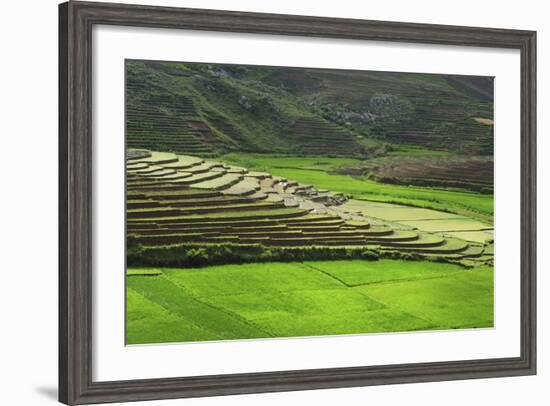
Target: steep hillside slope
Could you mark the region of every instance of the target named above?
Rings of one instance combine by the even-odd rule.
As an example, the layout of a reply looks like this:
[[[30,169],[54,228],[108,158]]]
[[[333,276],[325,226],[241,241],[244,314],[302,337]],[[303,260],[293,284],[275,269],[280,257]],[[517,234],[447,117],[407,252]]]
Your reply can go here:
[[[488,77],[377,72],[348,70],[304,69],[288,69],[276,69],[263,80],[273,85],[285,86],[294,94],[300,95],[316,113],[327,119],[343,125],[363,135],[392,142],[426,146],[467,153],[492,154],[492,145],[493,130],[491,125],[485,125],[475,121],[476,117],[493,119],[493,79]]]
[[[461,153],[491,155],[493,147],[493,84],[491,78],[477,77],[274,67],[127,61],[127,139],[129,147],[144,148],[205,156],[214,156],[231,151],[294,153],[304,155],[371,156],[391,148],[392,143],[419,145]]]

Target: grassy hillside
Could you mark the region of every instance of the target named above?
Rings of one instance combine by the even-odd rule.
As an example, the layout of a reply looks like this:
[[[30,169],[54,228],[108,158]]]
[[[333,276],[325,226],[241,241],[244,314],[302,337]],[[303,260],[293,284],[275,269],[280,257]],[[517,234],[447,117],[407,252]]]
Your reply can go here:
[[[385,153],[394,149],[400,144],[421,146],[458,153],[492,155],[493,148],[492,78],[417,74],[248,66],[127,61],[127,137],[129,146],[205,156],[213,156],[232,151],[290,153],[297,155],[368,157]]]

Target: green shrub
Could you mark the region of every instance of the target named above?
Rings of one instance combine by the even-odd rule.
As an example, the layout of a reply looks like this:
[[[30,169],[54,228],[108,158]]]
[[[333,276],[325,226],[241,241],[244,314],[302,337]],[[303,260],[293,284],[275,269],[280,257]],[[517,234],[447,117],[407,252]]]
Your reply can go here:
[[[127,254],[127,265],[132,266],[180,267],[198,267],[217,264],[231,264],[274,261],[291,262],[311,260],[359,259],[378,260],[379,252],[375,249],[366,249],[362,247],[339,248],[315,246],[305,247],[266,247],[259,244],[238,245],[227,243],[225,244],[204,244],[200,245],[192,244],[156,247],[143,247],[138,244],[128,245]]]
[[[380,255],[379,254],[377,251],[371,249],[367,249],[363,251],[361,255],[363,259],[372,260],[378,260]]]
[[[142,245],[138,243],[136,238],[132,236],[128,236],[127,239],[127,254],[131,256],[141,255],[143,249]]]
[[[390,259],[403,260],[418,260],[425,259],[420,255],[416,253],[411,252],[407,252],[395,251],[391,250],[393,251],[384,251],[381,256],[384,258]]]
[[[195,266],[203,266],[207,264],[209,259],[209,256],[207,252],[204,248],[193,248],[186,252],[187,256],[187,260],[190,265]]]

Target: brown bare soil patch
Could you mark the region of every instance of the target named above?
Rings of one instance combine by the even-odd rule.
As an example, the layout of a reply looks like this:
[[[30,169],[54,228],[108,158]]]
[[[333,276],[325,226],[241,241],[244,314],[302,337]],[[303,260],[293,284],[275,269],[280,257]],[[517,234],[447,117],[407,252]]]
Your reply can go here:
[[[472,118],[479,123],[481,124],[488,125],[494,125],[494,120],[485,118],[477,117]]]

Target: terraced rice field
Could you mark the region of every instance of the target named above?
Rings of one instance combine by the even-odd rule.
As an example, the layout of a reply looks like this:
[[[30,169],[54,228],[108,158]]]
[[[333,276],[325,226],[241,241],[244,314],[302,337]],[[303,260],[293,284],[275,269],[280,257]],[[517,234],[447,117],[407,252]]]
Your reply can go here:
[[[408,221],[413,220],[417,221],[432,220],[459,218],[464,218],[464,217],[445,212],[428,209],[412,207],[394,204],[351,199],[344,203],[343,208],[348,209],[351,211],[358,211],[363,212],[367,215],[389,221]]]
[[[341,155],[348,156],[360,156],[363,151],[362,147],[357,141],[353,134],[347,131],[341,127],[327,121],[317,118],[303,118],[295,122],[291,129],[295,137],[301,140],[301,147],[300,152],[310,155],[329,156]]]
[[[200,118],[192,98],[183,95],[169,94],[150,94],[150,83],[145,84],[142,79],[129,69],[127,80],[127,91],[132,96],[127,99],[127,143],[129,147],[138,148],[144,147],[190,153],[198,155],[210,156],[218,152],[228,150],[228,145],[223,140],[217,137],[212,131]]]
[[[489,223],[493,222],[493,195],[454,189],[410,186],[379,183],[373,180],[360,176],[352,176],[352,174],[338,174],[338,169],[361,166],[364,161],[348,158],[308,157],[304,158],[259,154],[230,153],[222,157],[223,161],[257,170],[266,171],[274,175],[312,185],[319,189],[324,189],[347,194],[355,199],[388,203],[395,203],[401,205],[432,209],[457,214]],[[426,150],[422,148],[422,154],[426,154]]]
[[[206,244],[229,243],[237,245],[255,244],[267,247],[362,247],[382,252],[407,252],[430,257],[435,256],[455,260],[466,258],[470,261],[488,262],[485,243],[474,240],[467,241],[439,232],[484,230],[484,225],[477,221],[454,215],[425,209],[356,201],[347,201],[340,195],[265,172],[251,171],[242,167],[191,156],[131,149],[127,158],[127,232],[136,242],[145,247],[171,246],[185,244]]]
[[[493,323],[493,273],[491,268],[481,267],[467,270],[457,265],[422,261],[381,260],[377,261],[347,260],[341,261],[309,261],[301,263],[272,263],[212,266],[204,268],[170,269],[129,269],[127,279],[127,344],[303,336],[464,328],[471,327],[491,327]]]
[[[417,230],[438,234],[447,237],[456,238],[475,243],[483,244],[493,239],[493,226],[470,218],[440,211],[376,202],[354,200],[350,200],[342,205],[342,208],[352,211],[360,212],[369,217],[376,218]]]
[[[485,243],[494,239],[494,232],[491,228],[491,230],[475,231],[447,231],[442,234],[462,239],[467,241],[471,241],[481,243]]]

